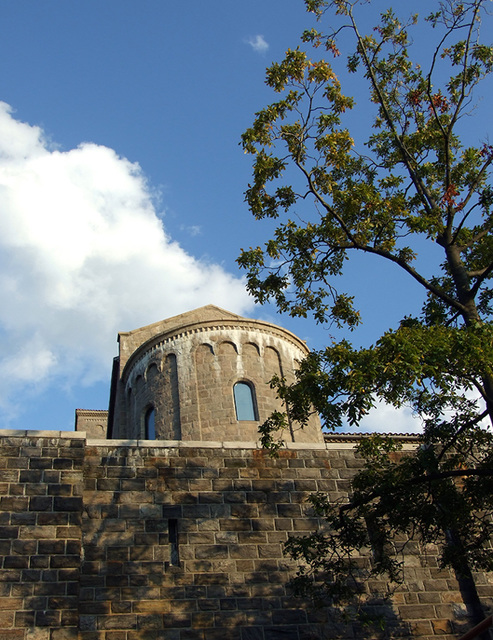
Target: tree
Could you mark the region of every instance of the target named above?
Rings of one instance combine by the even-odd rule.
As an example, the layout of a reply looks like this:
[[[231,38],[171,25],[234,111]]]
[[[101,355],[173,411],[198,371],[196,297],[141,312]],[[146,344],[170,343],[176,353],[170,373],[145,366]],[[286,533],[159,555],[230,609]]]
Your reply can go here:
[[[312,496],[315,509],[327,519],[330,531],[289,541],[288,552],[304,561],[294,587],[341,600],[359,592],[364,577],[386,574],[394,582],[400,581],[402,566],[394,545],[413,538],[440,546],[442,565],[453,567],[476,622],[483,617],[471,570],[493,568],[493,558],[488,546],[493,530],[493,330],[492,321],[493,227],[491,174],[493,147],[486,141],[469,140],[468,119],[473,115],[477,88],[493,71],[493,48],[481,40],[481,25],[487,15],[488,0],[448,0],[430,3],[435,10],[421,22],[416,14],[403,23],[391,9],[382,14],[378,25],[367,35],[360,30],[357,17],[363,3],[358,0],[304,0],[308,11],[330,26],[328,31],[306,30],[301,39],[312,51],[312,59],[300,48],[288,50],[283,61],[268,68],[266,82],[281,98],[260,111],[242,138],[244,151],[253,156],[253,178],[245,197],[255,218],[277,220],[273,237],[263,246],[243,251],[237,262],[247,270],[248,289],[260,304],[273,299],[280,311],[355,330],[361,320],[350,292],[339,292],[338,285],[347,260],[355,253],[384,259],[390,269],[400,269],[423,288],[422,311],[411,308],[398,327],[389,329],[369,348],[357,348],[345,338],[311,354],[302,362],[295,383],[289,386],[281,377],[273,380],[291,418],[304,423],[312,409],[318,411],[327,429],[357,424],[378,401],[411,407],[423,424],[420,446],[413,455],[404,455],[390,437],[371,436],[359,447],[366,466],[354,478],[348,503],[333,505],[322,495]],[[347,58],[347,73],[360,75],[369,97],[359,105],[343,93],[341,78],[335,72],[341,42],[354,48]],[[368,139],[356,139],[345,124],[359,107],[362,119],[374,114]],[[264,444],[276,448],[276,429],[283,427],[286,417],[275,413],[262,428]],[[373,546],[373,559],[363,568],[352,560],[353,550]],[[431,276],[425,255],[441,251],[440,265]],[[419,47],[411,38],[418,28]],[[375,300],[385,314],[385,300]],[[334,58],[331,64],[319,54]]]

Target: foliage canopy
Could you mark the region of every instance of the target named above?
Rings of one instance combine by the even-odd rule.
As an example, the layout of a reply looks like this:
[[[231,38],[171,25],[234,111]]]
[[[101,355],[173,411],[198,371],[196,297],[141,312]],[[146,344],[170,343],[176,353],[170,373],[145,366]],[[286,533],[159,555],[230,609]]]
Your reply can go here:
[[[492,533],[493,489],[493,328],[492,324],[493,226],[491,173],[493,148],[486,140],[471,140],[467,125],[474,112],[477,88],[493,71],[493,48],[481,40],[489,2],[485,0],[429,2],[434,11],[422,20],[415,14],[404,22],[390,9],[381,14],[379,22],[368,34],[360,29],[358,17],[365,3],[358,0],[305,0],[306,8],[329,30],[309,29],[301,36],[312,57],[300,48],[288,50],[283,61],[269,66],[266,82],[280,98],[256,114],[255,122],[242,136],[243,150],[253,156],[253,178],[245,196],[254,217],[276,219],[274,235],[265,245],[244,250],[237,262],[247,270],[248,288],[258,302],[274,301],[279,310],[301,318],[312,314],[317,322],[355,329],[362,320],[350,293],[337,289],[347,261],[354,252],[383,258],[389,269],[400,269],[423,288],[423,309],[410,309],[397,328],[390,329],[369,348],[356,348],[345,338],[307,356],[291,386],[279,378],[274,381],[292,419],[304,422],[315,407],[327,428],[356,425],[378,401],[411,408],[422,421],[421,445],[413,456],[403,454],[394,440],[373,435],[359,446],[366,466],[354,479],[349,502],[333,505],[322,495],[312,497],[315,509],[329,520],[330,532],[289,541],[291,555],[304,560],[296,586],[342,599],[360,590],[361,578],[384,573],[398,583],[402,570],[395,541],[418,537],[421,542],[440,544],[442,564],[452,566],[461,581],[472,589],[470,568],[493,568],[493,557],[484,548]],[[342,46],[352,46],[346,61],[348,74],[358,74],[369,92],[361,105],[343,92],[342,74],[335,71]],[[380,549],[364,572],[352,560],[353,550],[368,546]],[[373,117],[367,140],[361,141],[349,130],[359,108],[362,119]],[[275,448],[275,432],[286,419],[277,413],[263,427],[264,443]],[[441,252],[440,266],[431,274],[424,254]],[[391,296],[376,301],[384,315]]]

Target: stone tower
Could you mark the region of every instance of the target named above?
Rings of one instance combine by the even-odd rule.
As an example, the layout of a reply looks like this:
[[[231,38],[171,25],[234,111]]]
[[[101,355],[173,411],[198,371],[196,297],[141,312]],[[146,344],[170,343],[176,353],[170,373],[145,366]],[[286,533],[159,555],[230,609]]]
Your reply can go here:
[[[269,382],[275,374],[291,381],[298,363],[308,352],[306,344],[287,330],[266,322],[244,318],[214,306],[210,305],[118,336],[120,353],[114,364],[108,426],[109,438],[178,441],[258,441],[258,426],[275,410],[282,410],[282,406]],[[289,442],[323,442],[319,418],[314,415],[308,425],[301,429],[293,423],[282,437]]]

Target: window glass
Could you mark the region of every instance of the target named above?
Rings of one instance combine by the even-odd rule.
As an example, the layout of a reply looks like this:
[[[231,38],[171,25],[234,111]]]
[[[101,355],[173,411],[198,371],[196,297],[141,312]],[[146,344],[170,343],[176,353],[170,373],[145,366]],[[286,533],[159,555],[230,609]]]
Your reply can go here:
[[[145,440],[155,440],[155,408],[151,407],[147,409],[145,416]]]
[[[257,419],[256,416],[254,399],[252,386],[244,382],[239,382],[234,385],[234,395],[236,414],[237,420],[249,420],[253,421]]]

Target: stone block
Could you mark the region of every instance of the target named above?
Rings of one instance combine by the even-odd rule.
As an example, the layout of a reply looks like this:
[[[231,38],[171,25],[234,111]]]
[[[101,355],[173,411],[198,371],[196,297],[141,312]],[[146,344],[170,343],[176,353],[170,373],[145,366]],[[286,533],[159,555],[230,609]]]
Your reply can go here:
[[[222,558],[227,558],[229,554],[229,549],[228,545],[215,544],[213,545],[207,544],[203,545],[201,544],[196,546],[195,551],[195,558],[199,559]]]
[[[272,621],[274,625],[291,625],[306,624],[307,620],[306,613],[303,609],[297,608],[299,609],[289,610],[285,609],[280,611],[272,611]]]
[[[76,627],[51,630],[51,636],[50,640],[78,640],[79,636],[78,627],[77,625]]]
[[[21,569],[28,568],[29,564],[29,557],[25,556],[13,555],[15,556],[6,556],[3,561],[3,565],[4,569]]]
[[[0,539],[15,539],[18,537],[19,533],[19,529],[18,527],[8,526],[0,526]]]
[[[25,640],[50,640],[50,629],[44,628],[26,628]]]
[[[264,640],[264,631],[262,626],[245,626],[241,628],[241,637],[240,635],[241,640]]]
[[[274,524],[274,519],[269,517],[261,517],[252,521],[252,530],[260,532],[261,531],[272,531],[275,529]]]
[[[59,627],[61,618],[59,611],[43,610],[45,611],[36,611],[35,618],[35,627]]]
[[[252,522],[250,519],[238,518],[233,519],[220,519],[219,522],[220,529],[223,531],[250,531],[252,528]]]
[[[46,510],[48,511],[38,512],[36,522],[37,520],[37,524],[43,527],[48,527],[51,525],[68,525],[69,521],[68,513],[54,513],[50,510]]]
[[[449,619],[436,619],[431,621],[432,626],[433,628],[433,632],[437,635],[450,634],[454,632],[451,624]]]
[[[192,613],[192,628],[196,629],[211,628],[215,625],[215,620],[214,613],[209,611],[201,611]]]
[[[258,546],[258,552],[259,558],[263,559],[270,558],[282,558],[283,556],[282,548],[280,544],[262,544]]]
[[[227,585],[229,582],[229,576],[222,573],[196,573],[193,578],[193,583],[196,585],[212,585],[216,586]]]
[[[257,546],[252,544],[241,544],[237,545],[231,546],[229,548],[230,557],[234,559],[248,559],[257,558],[258,554]]]
[[[137,629],[137,616],[133,614],[121,614],[123,615],[101,616],[98,617],[97,622],[98,629],[103,630],[126,629]]]
[[[238,543],[239,536],[238,532],[228,531],[222,531],[224,532],[219,531],[214,533],[214,542],[217,544],[226,544],[232,546]]]
[[[399,607],[399,612],[402,617],[407,620],[422,619],[426,620],[430,620],[434,618],[435,612],[434,607],[430,605],[403,605]]]
[[[142,637],[152,637],[151,635],[153,630],[162,630],[164,626],[164,622],[163,615],[155,613],[144,615],[137,615],[137,627],[145,632],[146,636]]]
[[[0,511],[19,512],[26,512],[28,505],[28,497],[7,496],[3,496],[0,500]]]
[[[73,525],[75,526],[58,526],[56,529],[56,537],[64,539],[75,539],[80,538],[81,534],[80,526]],[[80,525],[80,519],[79,514],[72,514],[78,516],[73,519],[77,521],[77,525]],[[71,518],[70,516],[69,520],[70,522]]]
[[[212,545],[216,542],[216,537],[214,531],[201,531],[195,533],[191,532],[187,534],[187,540],[189,545],[203,544],[207,544]]]
[[[293,520],[292,520],[288,518],[276,518],[274,521],[275,529],[279,531],[293,531]]]
[[[237,518],[257,518],[259,514],[257,505],[252,504],[231,504],[231,516]]]
[[[302,516],[301,508],[299,504],[278,504],[277,509],[279,517],[298,518]]]
[[[53,555],[50,562],[50,567],[55,569],[64,568],[78,568],[80,564],[80,557],[77,555],[65,555],[61,556]]]
[[[82,498],[78,497],[65,497],[60,495],[53,498],[53,511],[82,511]]]
[[[238,539],[241,544],[252,544],[250,543],[261,544],[267,542],[267,533],[262,531],[247,531],[243,532],[238,532]]]

